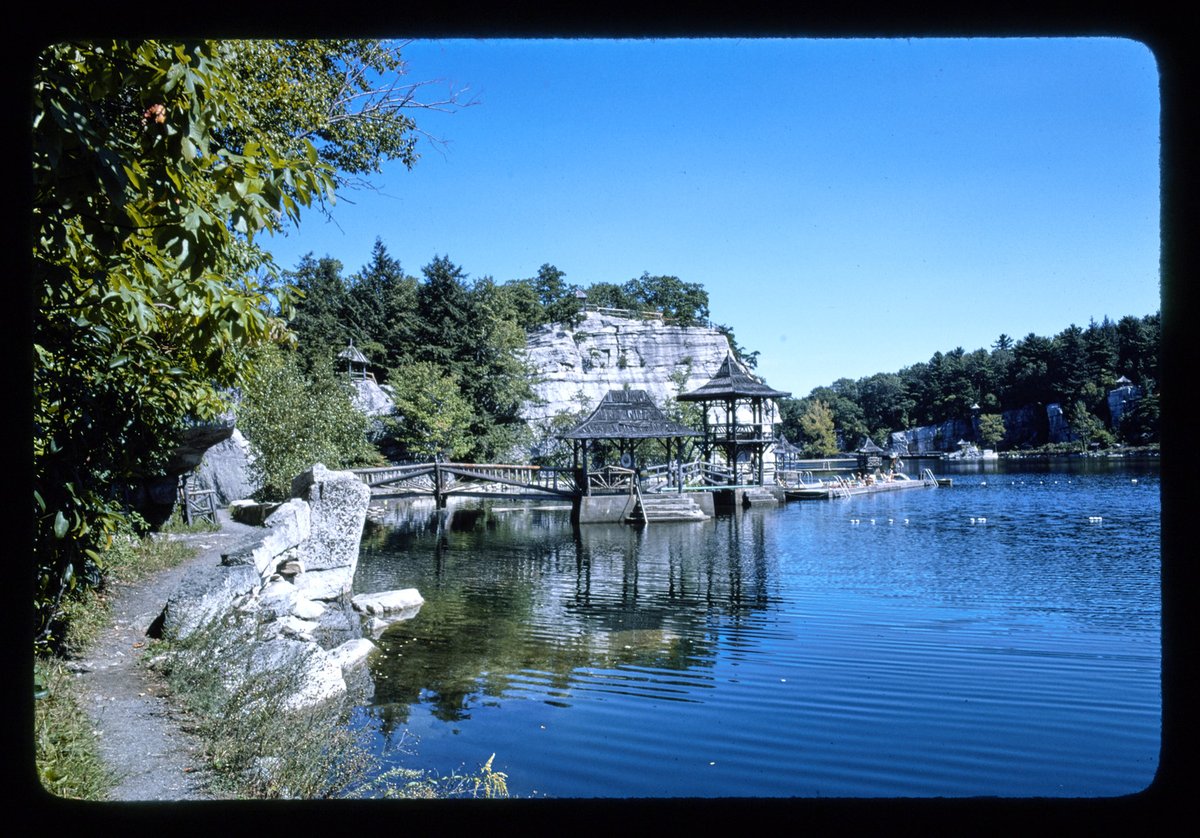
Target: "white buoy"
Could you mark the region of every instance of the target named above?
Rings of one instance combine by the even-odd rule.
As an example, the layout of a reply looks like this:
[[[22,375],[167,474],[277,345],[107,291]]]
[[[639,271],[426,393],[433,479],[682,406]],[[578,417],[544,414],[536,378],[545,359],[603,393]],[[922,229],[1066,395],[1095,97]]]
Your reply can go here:
[[[969,521],[971,524],[975,524],[976,523],[976,519],[973,517],[972,516],[969,520]]]

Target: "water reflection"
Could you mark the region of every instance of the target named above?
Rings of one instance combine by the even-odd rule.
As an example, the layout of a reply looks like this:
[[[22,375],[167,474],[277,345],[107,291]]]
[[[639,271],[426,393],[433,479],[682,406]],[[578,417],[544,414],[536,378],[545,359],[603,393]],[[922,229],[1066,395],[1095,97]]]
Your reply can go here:
[[[426,601],[417,619],[392,626],[376,640],[382,652],[373,658],[375,706],[390,725],[405,723],[411,704],[426,703],[438,719],[463,721],[480,702],[500,698],[530,682],[563,694],[598,670],[649,669],[700,672],[712,666],[721,626],[734,626],[770,606],[771,571],[762,516],[732,516],[692,524],[636,528],[620,525],[564,526],[567,509],[517,510],[480,504],[442,510],[406,504],[388,508],[366,531],[357,591],[418,586]]]

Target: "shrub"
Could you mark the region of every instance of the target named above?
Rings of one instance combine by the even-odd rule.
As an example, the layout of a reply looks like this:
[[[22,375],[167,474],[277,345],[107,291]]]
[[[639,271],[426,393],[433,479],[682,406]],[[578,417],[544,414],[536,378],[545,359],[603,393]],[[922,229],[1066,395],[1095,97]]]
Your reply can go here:
[[[298,356],[275,346],[260,349],[255,364],[255,374],[244,392],[238,411],[238,422],[254,453],[252,469],[260,487],[259,500],[283,500],[289,497],[293,478],[319,462],[331,469],[377,464],[381,457],[367,439],[370,419],[353,406],[349,384],[335,376],[329,361],[317,362],[310,373],[303,372]]]

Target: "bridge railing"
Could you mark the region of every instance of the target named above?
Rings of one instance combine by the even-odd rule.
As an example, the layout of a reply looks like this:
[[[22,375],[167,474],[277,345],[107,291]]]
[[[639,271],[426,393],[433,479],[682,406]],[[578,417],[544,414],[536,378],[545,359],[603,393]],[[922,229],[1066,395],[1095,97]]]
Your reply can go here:
[[[577,491],[572,469],[520,464],[438,462],[426,462],[357,469],[353,470],[362,480],[378,492],[430,494],[439,495],[471,491],[473,485],[477,490],[497,491],[515,493],[524,489],[568,496]]]

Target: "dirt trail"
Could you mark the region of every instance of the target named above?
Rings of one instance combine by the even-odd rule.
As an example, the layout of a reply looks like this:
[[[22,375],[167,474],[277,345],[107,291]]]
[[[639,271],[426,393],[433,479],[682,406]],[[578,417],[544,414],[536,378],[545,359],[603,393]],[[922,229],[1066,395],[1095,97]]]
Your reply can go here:
[[[226,514],[220,513],[221,531],[173,536],[197,547],[197,555],[184,563],[131,585],[119,585],[110,591],[113,620],[90,649],[73,664],[84,702],[98,735],[101,754],[117,782],[109,798],[115,801],[217,800],[218,796],[208,788],[210,776],[204,768],[198,742],[182,728],[179,716],[164,697],[165,689],[140,662],[148,647],[147,629],[161,612],[167,600],[191,568],[219,562],[222,553],[262,536],[263,529],[232,522]]]

